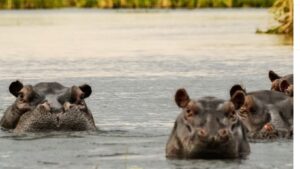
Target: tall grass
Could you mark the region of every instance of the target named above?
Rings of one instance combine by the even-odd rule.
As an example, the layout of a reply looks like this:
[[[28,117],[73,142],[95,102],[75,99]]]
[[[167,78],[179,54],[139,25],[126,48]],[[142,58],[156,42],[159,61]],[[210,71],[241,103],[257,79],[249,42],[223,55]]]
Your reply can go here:
[[[67,7],[90,8],[194,8],[215,7],[225,7],[223,8],[230,7],[271,7],[275,0],[0,0],[0,9],[24,9],[47,8],[60,8]]]
[[[293,16],[294,12],[293,5],[293,0],[277,0],[274,4],[271,10],[274,14],[275,18],[279,23],[279,25],[274,29],[276,33],[282,33],[293,34]]]
[[[293,0],[276,0],[274,4],[271,9],[271,11],[274,15],[274,19],[278,22],[278,25],[272,27],[266,31],[257,30],[258,33],[267,33],[284,34],[288,34],[293,35],[293,17],[294,13],[293,4]]]

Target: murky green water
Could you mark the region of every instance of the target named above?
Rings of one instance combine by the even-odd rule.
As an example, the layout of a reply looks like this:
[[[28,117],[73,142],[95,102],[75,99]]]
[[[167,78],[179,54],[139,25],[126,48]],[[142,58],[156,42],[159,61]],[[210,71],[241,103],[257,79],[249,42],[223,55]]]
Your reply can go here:
[[[86,133],[59,133],[33,134],[17,136],[0,130],[0,168],[29,168],[33,169],[48,168],[113,168],[174,168],[178,169],[207,168],[264,168],[268,169],[279,168],[285,169],[293,167],[293,141],[282,141],[269,143],[251,143],[251,153],[247,159],[230,161],[210,160],[167,160],[164,156],[164,147],[176,116],[180,111],[172,100],[177,87],[185,87],[193,98],[209,95],[228,98],[228,91],[233,84],[240,83],[246,86],[248,91],[262,89],[270,89],[270,83],[267,76],[268,69],[272,69],[281,74],[292,73],[292,47],[283,36],[271,35],[259,35],[254,33],[257,28],[267,27],[271,20],[271,15],[264,9],[222,9],[149,11],[68,10],[0,11],[0,111],[2,111],[15,100],[8,92],[8,86],[12,80],[19,79],[26,83],[36,83],[42,81],[58,81],[65,85],[88,83],[93,87],[93,93],[87,102],[94,115],[97,126],[102,130],[98,132]]]

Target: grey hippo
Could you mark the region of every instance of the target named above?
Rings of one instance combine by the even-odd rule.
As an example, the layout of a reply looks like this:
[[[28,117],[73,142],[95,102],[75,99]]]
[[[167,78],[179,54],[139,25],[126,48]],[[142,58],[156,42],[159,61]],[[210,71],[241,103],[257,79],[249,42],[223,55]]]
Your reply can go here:
[[[237,84],[231,88],[230,93],[232,96],[236,93],[242,92],[246,95],[244,103],[238,111],[238,115],[244,125],[247,129],[248,137],[254,139],[265,139],[288,138],[292,138],[293,134],[293,97],[288,96],[282,92],[267,90],[259,90],[250,92],[246,92],[246,89],[241,86],[242,85]]]
[[[86,84],[79,86],[66,87],[56,82],[44,82],[33,85],[24,85],[19,81],[13,81],[9,87],[9,92],[16,98],[13,104],[6,109],[0,122],[2,128],[11,130],[16,133],[29,132],[61,131],[73,131],[96,130],[95,123],[91,112],[86,104],[85,99],[91,95],[92,91],[91,87]]]
[[[245,128],[237,116],[237,110],[243,105],[245,96],[243,92],[236,92],[229,100],[225,100],[214,97],[203,97],[198,100],[190,99],[190,98],[186,90],[182,88],[183,89],[178,89],[175,95],[175,101],[178,107],[181,108],[181,112],[178,116],[166,145],[166,158],[182,158],[187,159],[202,158],[207,159],[242,158],[247,156],[250,152],[250,147],[246,135]]]

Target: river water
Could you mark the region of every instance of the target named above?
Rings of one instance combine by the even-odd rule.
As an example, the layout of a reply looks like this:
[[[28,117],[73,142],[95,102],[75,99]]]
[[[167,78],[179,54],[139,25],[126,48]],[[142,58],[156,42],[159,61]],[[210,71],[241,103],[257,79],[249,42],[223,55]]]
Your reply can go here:
[[[241,82],[249,91],[270,88],[267,72],[272,69],[281,74],[292,73],[293,64],[291,40],[283,36],[255,34],[256,28],[266,28],[272,24],[272,15],[265,9],[212,9],[190,10],[87,10],[64,9],[60,10],[0,11],[0,108],[1,114],[15,99],[9,94],[8,87],[11,81],[18,79],[27,84],[34,84],[41,81],[57,81],[67,86],[89,83],[93,89],[93,94],[86,100],[94,116],[99,132],[52,133],[15,135],[0,130],[0,169],[26,168],[35,169],[50,168],[107,169],[130,169],[163,168],[169,169],[218,168],[236,168],[251,169],[255,168],[272,169],[285,169],[293,167],[293,140],[283,140],[267,143],[251,143],[251,153],[246,160],[166,160],[164,152],[165,145],[176,117],[180,111],[172,99],[177,88],[185,87],[193,98],[210,95],[228,99],[230,86]]]

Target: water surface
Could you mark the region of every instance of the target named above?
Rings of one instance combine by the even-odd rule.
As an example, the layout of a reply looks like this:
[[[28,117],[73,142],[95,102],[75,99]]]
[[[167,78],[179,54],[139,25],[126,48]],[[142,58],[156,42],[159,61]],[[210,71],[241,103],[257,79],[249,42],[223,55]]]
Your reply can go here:
[[[213,9],[191,10],[151,10],[147,11],[117,10],[80,10],[64,9],[62,10],[0,11],[0,112],[4,111],[6,107],[12,103],[14,99],[8,92],[8,87],[11,81],[19,79],[26,83],[36,83],[42,81],[57,81],[67,86],[88,83],[93,87],[93,94],[87,101],[100,131],[90,132],[31,134],[17,136],[0,130],[0,169],[29,168],[33,169],[48,168],[112,168],[174,168],[178,169],[207,168],[262,168],[267,169],[280,168],[284,169],[293,167],[293,142],[284,140],[268,143],[251,143],[251,154],[245,160],[167,160],[164,156],[164,150],[167,139],[179,110],[172,99],[177,88],[185,87],[193,98],[210,95],[228,99],[229,89],[233,84],[242,83],[248,91],[271,88],[267,73],[270,68],[283,75],[293,71],[292,47],[284,36],[255,34],[256,28],[265,28],[272,23],[272,17],[266,9]]]

